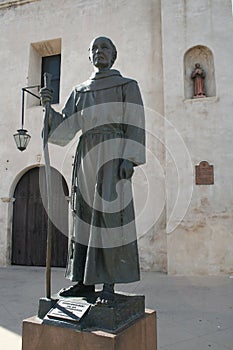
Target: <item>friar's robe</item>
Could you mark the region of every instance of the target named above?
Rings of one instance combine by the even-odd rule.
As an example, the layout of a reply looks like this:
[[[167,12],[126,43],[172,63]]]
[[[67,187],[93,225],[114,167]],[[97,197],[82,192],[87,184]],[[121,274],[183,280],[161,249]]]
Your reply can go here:
[[[82,134],[77,147],[73,170],[71,199],[73,216],[72,236],[70,240],[66,273],[66,277],[74,281],[82,281],[87,285],[99,283],[125,283],[140,280],[137,240],[136,236],[135,219],[131,180],[119,179],[119,169],[123,159],[129,160],[136,166],[145,163],[145,125],[143,105],[137,82],[131,79],[125,78],[116,70],[109,70],[104,72],[95,73],[84,83],[74,88],[63,110],[62,115],[53,111],[50,120],[50,127],[49,142],[55,143],[59,145],[66,145],[81,128]]]

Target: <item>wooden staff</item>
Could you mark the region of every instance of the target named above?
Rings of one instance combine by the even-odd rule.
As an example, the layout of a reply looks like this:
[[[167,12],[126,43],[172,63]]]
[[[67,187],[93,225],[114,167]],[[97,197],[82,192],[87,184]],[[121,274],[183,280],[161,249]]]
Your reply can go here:
[[[50,102],[46,102],[46,104],[44,107],[44,124],[43,141],[43,145],[45,165],[46,184],[47,196],[47,213],[48,217],[47,236],[47,241],[46,262],[46,298],[51,299],[51,266],[52,244],[52,232],[51,211],[51,172],[49,152],[48,143],[49,121]],[[52,75],[48,73],[44,73],[44,87],[51,89],[51,79]]]

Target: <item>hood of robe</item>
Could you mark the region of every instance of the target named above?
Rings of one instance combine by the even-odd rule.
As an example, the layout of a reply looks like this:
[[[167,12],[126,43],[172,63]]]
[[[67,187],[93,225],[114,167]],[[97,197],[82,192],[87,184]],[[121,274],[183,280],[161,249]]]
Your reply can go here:
[[[123,77],[122,76],[118,70],[113,69],[101,72],[95,72],[91,75],[89,79],[81,84],[75,87],[75,90],[79,92],[93,91],[105,89],[117,86],[126,84],[135,80],[132,79]]]

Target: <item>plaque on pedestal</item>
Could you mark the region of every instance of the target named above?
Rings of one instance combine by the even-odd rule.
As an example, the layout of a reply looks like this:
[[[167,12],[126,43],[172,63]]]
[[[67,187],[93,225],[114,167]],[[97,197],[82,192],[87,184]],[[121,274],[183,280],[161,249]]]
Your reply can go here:
[[[59,300],[53,308],[47,313],[47,317],[50,319],[66,320],[70,322],[79,322],[84,315],[90,307],[92,305],[83,300],[79,301],[73,301],[70,299],[68,300]]]

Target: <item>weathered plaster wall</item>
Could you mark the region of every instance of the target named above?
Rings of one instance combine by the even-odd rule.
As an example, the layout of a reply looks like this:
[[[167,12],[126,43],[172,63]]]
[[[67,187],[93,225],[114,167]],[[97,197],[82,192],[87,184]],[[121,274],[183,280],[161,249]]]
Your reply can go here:
[[[148,134],[147,139],[148,163],[137,170],[134,177],[136,209],[140,217],[138,234],[142,269],[166,271],[171,274],[221,274],[233,272],[232,185],[233,163],[232,142],[233,134],[232,109],[233,105],[231,90],[233,79],[231,64],[233,54],[231,1],[207,0],[162,0],[160,8],[160,0],[120,0],[115,2],[110,0],[49,0],[31,1],[8,1],[15,6],[7,7],[7,1],[0,1],[4,8],[0,6],[0,62],[2,69],[0,116],[1,137],[0,190],[0,266],[10,262],[12,209],[14,189],[21,175],[32,167],[43,163],[40,131],[42,127],[42,108],[27,100],[26,121],[25,125],[32,137],[27,150],[21,153],[16,149],[12,135],[20,125],[21,87],[36,83],[39,59],[31,44],[61,38],[61,80],[60,103],[54,107],[60,111],[73,86],[87,79],[92,71],[87,55],[87,46],[94,36],[103,35],[111,37],[118,49],[118,58],[115,66],[123,75],[132,77],[139,82],[145,104]],[[184,55],[194,46],[207,47],[213,54],[215,84],[210,97],[200,100],[191,100],[191,83],[186,93],[187,74],[194,67],[185,67]],[[71,169],[77,139],[65,148],[50,145],[52,165],[62,173],[70,186]],[[214,165],[215,182],[213,186],[196,186],[193,174],[194,168],[203,159]],[[209,64],[205,65],[208,83]],[[194,63],[195,58],[191,57],[189,62]],[[144,203],[149,203],[146,212]],[[143,231],[147,225],[148,232]]]
[[[232,36],[233,22],[231,10],[231,1],[203,0],[196,1],[188,0],[164,0],[162,4],[162,24],[163,46],[164,82],[165,116],[174,126],[183,139],[190,155],[193,168],[201,161],[205,160],[214,165],[215,184],[211,186],[196,186],[194,178],[190,174],[187,162],[183,162],[183,169],[178,168],[182,175],[177,181],[177,170],[167,151],[167,196],[168,200],[167,213],[167,220],[171,217],[173,207],[177,194],[178,184],[182,189],[186,180],[184,199],[188,198],[188,192],[194,189],[185,217],[180,221],[174,216],[170,223],[176,228],[168,234],[168,274],[224,274],[233,272],[233,200],[233,189],[232,185],[233,175],[233,154],[232,150],[233,128],[232,109],[233,105],[232,96],[233,71],[231,67],[233,53]],[[185,99],[184,90],[184,75],[183,62],[185,51],[197,45],[207,46],[212,51],[214,58],[216,86],[216,97],[197,100]],[[175,147],[176,141],[166,128],[165,134],[167,146]]]
[[[0,28],[1,32],[0,43],[1,48],[0,59],[2,74],[0,114],[0,125],[2,133],[1,146],[0,183],[0,198],[11,198],[18,180],[23,173],[31,167],[43,164],[41,143],[42,115],[42,108],[31,101],[27,101],[25,128],[29,130],[31,140],[27,150],[21,153],[16,149],[12,135],[20,125],[21,87],[39,83],[37,77],[39,58],[30,44],[48,40],[61,38],[61,79],[60,104],[55,106],[57,110],[61,109],[72,87],[87,79],[92,71],[88,57],[87,48],[94,36],[105,35],[111,37],[118,49],[118,57],[115,67],[121,71],[123,75],[132,77],[138,81],[141,89],[144,101],[146,107],[163,114],[163,88],[160,0],[121,0],[117,1],[103,0],[78,1],[68,0],[39,0],[20,6],[16,6],[0,8]],[[160,203],[164,203],[164,174],[162,170],[164,159],[163,140],[163,118],[159,118],[158,122],[155,126],[152,114],[147,112],[147,124],[149,131],[154,131],[161,136],[161,141],[152,135],[148,139],[148,148],[149,152],[155,153],[160,170],[153,179],[152,206],[149,214],[151,223],[156,222],[156,231],[153,225],[148,234],[139,233],[139,242],[143,269],[166,270],[166,256],[165,209],[160,210]],[[0,266],[9,263],[11,244],[11,227],[12,205],[7,202],[0,202],[1,207],[0,216]],[[62,173],[70,185],[70,181],[74,149],[77,143],[73,142],[65,148],[51,145],[50,149],[52,165]],[[140,211],[143,194],[148,183],[147,172],[152,173],[150,164],[138,170],[134,176],[136,204]],[[147,223],[148,219],[146,212],[142,219]]]

